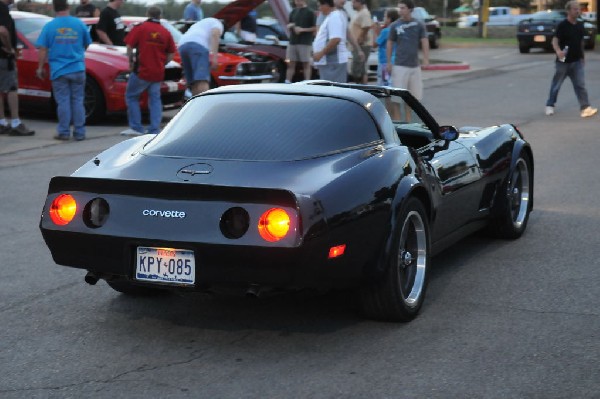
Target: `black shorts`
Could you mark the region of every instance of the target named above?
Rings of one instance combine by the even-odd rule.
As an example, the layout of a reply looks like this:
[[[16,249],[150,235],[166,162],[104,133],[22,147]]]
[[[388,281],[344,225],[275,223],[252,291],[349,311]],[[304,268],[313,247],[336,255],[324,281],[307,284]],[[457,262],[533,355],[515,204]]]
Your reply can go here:
[[[17,91],[18,87],[17,68],[16,70],[15,60],[13,59],[0,58],[0,92],[4,93],[9,92]],[[10,69],[11,64],[12,62],[12,66]]]

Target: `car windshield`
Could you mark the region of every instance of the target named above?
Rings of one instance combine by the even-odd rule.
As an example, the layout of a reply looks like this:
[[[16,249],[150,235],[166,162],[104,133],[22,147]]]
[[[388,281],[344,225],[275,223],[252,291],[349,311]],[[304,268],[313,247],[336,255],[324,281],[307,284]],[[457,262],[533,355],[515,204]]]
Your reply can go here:
[[[290,94],[286,95],[269,93],[221,93],[197,97],[191,100],[156,138],[145,147],[144,153],[148,155],[235,160],[264,161],[295,160],[311,158],[379,141],[381,137],[374,121],[366,109],[351,101],[334,98]]]
[[[15,19],[16,30],[26,37],[26,39],[32,43],[36,42],[39,36],[44,25],[52,19],[48,17],[36,17],[32,18],[19,18]]]

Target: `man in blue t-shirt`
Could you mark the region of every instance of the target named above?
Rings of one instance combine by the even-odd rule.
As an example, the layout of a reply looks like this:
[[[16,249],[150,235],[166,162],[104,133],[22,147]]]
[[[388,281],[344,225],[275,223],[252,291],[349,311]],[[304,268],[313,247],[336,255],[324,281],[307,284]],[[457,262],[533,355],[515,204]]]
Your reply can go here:
[[[419,59],[419,43],[423,52],[423,66],[429,65],[429,43],[426,28],[423,22],[412,18],[412,12],[414,8],[414,2],[411,0],[400,0],[398,6],[400,18],[390,26],[386,49],[387,66],[387,70],[391,75],[392,86],[409,90],[417,99],[421,100],[423,96],[423,88],[421,70]],[[392,65],[392,54],[395,46],[395,59]]]
[[[91,38],[86,26],[80,19],[69,15],[69,8],[67,0],[53,0],[53,5],[56,17],[44,26],[36,43],[39,49],[38,64],[36,75],[39,79],[44,79],[46,74],[44,66],[48,59],[53,92],[57,107],[57,113],[58,121],[57,134],[54,138],[58,140],[69,140],[71,122],[74,126],[73,135],[74,139],[78,141],[85,139],[85,113],[84,100],[85,78],[85,51],[91,42]]]
[[[201,7],[201,0],[192,0],[184,9],[183,15],[183,19],[187,21],[198,21],[202,20],[204,16],[203,11]]]

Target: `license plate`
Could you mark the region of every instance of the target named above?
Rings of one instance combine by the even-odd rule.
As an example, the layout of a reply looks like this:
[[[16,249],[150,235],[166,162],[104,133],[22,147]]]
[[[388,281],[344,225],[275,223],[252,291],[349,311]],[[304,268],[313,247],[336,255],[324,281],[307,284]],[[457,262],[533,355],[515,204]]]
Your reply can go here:
[[[164,82],[166,84],[168,92],[174,92],[178,90],[178,84],[175,82],[166,82],[168,81]]]
[[[534,38],[534,42],[545,42],[546,40],[546,36],[542,35],[535,35]]]
[[[168,248],[138,247],[137,250],[135,279],[139,280],[165,284],[188,285],[193,285],[195,282],[195,259],[193,251],[187,250]]]

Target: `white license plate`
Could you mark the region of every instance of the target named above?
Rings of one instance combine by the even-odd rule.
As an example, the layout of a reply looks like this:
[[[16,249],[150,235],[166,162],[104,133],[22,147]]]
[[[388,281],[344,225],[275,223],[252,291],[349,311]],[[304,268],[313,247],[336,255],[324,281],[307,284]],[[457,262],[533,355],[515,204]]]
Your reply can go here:
[[[145,281],[168,284],[187,285],[193,285],[195,282],[195,259],[193,251],[187,250],[168,248],[138,247],[136,258],[136,268],[135,279]]]
[[[545,42],[546,40],[546,36],[542,35],[535,35],[534,38],[534,42]]]
[[[169,92],[174,92],[178,90],[178,84],[175,82],[166,82],[168,81],[164,82],[167,86],[168,93]]]

